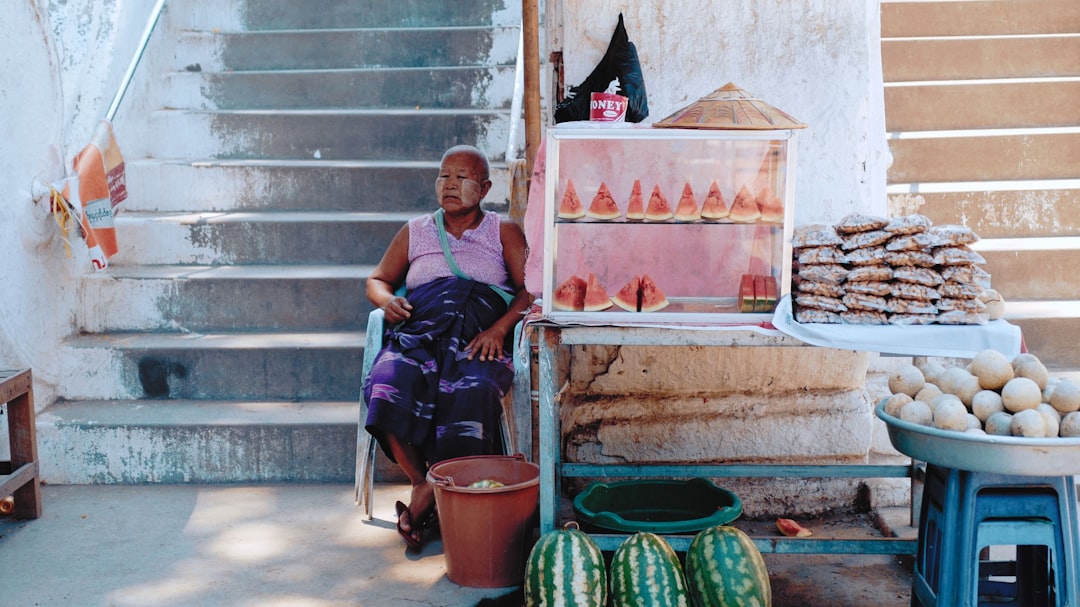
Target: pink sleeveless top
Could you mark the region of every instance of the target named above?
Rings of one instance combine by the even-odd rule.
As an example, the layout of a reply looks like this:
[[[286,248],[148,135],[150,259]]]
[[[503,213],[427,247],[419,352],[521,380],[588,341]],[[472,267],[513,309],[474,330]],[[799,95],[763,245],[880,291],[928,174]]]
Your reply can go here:
[[[464,233],[460,240],[448,233],[447,238],[452,255],[460,270],[474,280],[510,290],[509,279],[503,255],[500,231],[501,218],[496,212],[484,211],[484,217],[479,226]],[[454,275],[446,261],[432,213],[409,220],[409,268],[406,278],[406,287],[411,290],[434,279]]]

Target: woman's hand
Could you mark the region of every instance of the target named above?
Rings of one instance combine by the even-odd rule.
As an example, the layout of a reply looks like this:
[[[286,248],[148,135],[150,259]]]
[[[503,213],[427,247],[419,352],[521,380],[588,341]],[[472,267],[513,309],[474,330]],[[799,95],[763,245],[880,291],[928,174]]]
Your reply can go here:
[[[390,324],[395,324],[409,318],[411,315],[412,306],[405,297],[395,296],[390,299],[383,307],[385,321]]]
[[[468,354],[467,359],[472,360],[479,355],[479,361],[490,361],[501,360],[502,356],[504,340],[506,336],[506,332],[498,327],[492,327],[483,331],[473,338],[466,347]]]

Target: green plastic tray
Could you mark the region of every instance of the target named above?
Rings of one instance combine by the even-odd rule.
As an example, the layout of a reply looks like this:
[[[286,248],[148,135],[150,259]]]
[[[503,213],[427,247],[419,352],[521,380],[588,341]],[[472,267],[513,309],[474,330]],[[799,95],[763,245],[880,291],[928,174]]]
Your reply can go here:
[[[580,521],[595,528],[620,532],[646,531],[663,534],[696,532],[715,526],[729,524],[742,514],[742,504],[737,495],[703,478],[685,480],[661,480],[649,479],[613,482],[594,482],[574,498],[574,509]]]

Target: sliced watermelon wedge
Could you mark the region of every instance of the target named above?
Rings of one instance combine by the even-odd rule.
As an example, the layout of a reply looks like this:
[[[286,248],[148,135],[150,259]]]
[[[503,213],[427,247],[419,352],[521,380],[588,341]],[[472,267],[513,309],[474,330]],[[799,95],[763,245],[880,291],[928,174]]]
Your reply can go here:
[[[730,214],[717,182],[713,180],[701,210],[701,216],[706,219],[724,219]]]
[[[632,191],[628,201],[626,216],[627,219],[641,220],[645,218],[645,214],[644,201],[642,196],[640,180],[635,179],[632,187]]]
[[[636,313],[639,309],[639,304],[640,284],[641,280],[639,276],[634,276],[631,280],[622,287],[611,300],[614,304],[625,310]]]
[[[661,191],[658,185],[655,185],[649,201],[645,215],[645,219],[653,221],[665,221],[672,218],[674,214],[668,201]]]
[[[648,275],[644,274],[641,278],[640,287],[640,312],[655,312],[668,306],[670,302],[665,295]]]
[[[761,215],[754,197],[750,192],[748,188],[744,185],[738,192],[732,205],[729,211],[729,216],[733,221],[742,222],[753,222],[760,218]]]
[[[702,217],[692,190],[690,183],[688,181],[684,186],[682,193],[674,214],[676,221],[685,222],[696,221]]]
[[[590,218],[601,220],[611,220],[621,218],[621,212],[613,198],[611,193],[606,184],[602,182],[597,193],[596,193],[586,214]]]
[[[587,282],[577,275],[573,275],[558,286],[553,293],[552,302],[553,307],[559,310],[570,311],[582,311],[584,308],[584,304],[587,286]]]
[[[585,293],[584,304],[584,311],[588,312],[604,310],[612,306],[612,300],[597,278],[594,273],[590,273]]]
[[[779,531],[784,535],[790,537],[808,537],[812,536],[812,531],[804,527],[795,520],[788,518],[777,518],[776,525]]]
[[[767,186],[759,192],[756,198],[756,202],[760,215],[762,221],[773,223],[782,223],[784,219],[784,212],[783,203],[779,197],[775,195],[771,187]]]
[[[572,180],[568,179],[566,189],[558,209],[558,217],[564,219],[577,219],[585,216],[585,210],[581,200],[576,192]]]

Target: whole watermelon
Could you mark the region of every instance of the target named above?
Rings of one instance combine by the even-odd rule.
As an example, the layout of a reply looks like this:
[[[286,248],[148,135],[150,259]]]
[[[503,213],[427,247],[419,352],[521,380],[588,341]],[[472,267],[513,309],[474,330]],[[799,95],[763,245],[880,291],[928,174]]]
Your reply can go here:
[[[570,523],[566,528],[548,532],[542,535],[532,549],[526,563],[524,590],[526,607],[605,607],[607,603],[607,580],[605,563],[600,549],[588,535],[576,528],[576,524]]]
[[[661,536],[649,532],[638,532],[624,541],[613,555],[611,566],[611,593],[615,607],[636,607],[646,605],[650,607],[689,607],[690,601],[685,577],[676,553]]]
[[[749,536],[737,528],[729,526],[717,526],[703,531],[696,535],[687,551],[685,571],[690,593],[695,607],[771,607],[772,599],[770,582],[763,557]]]

